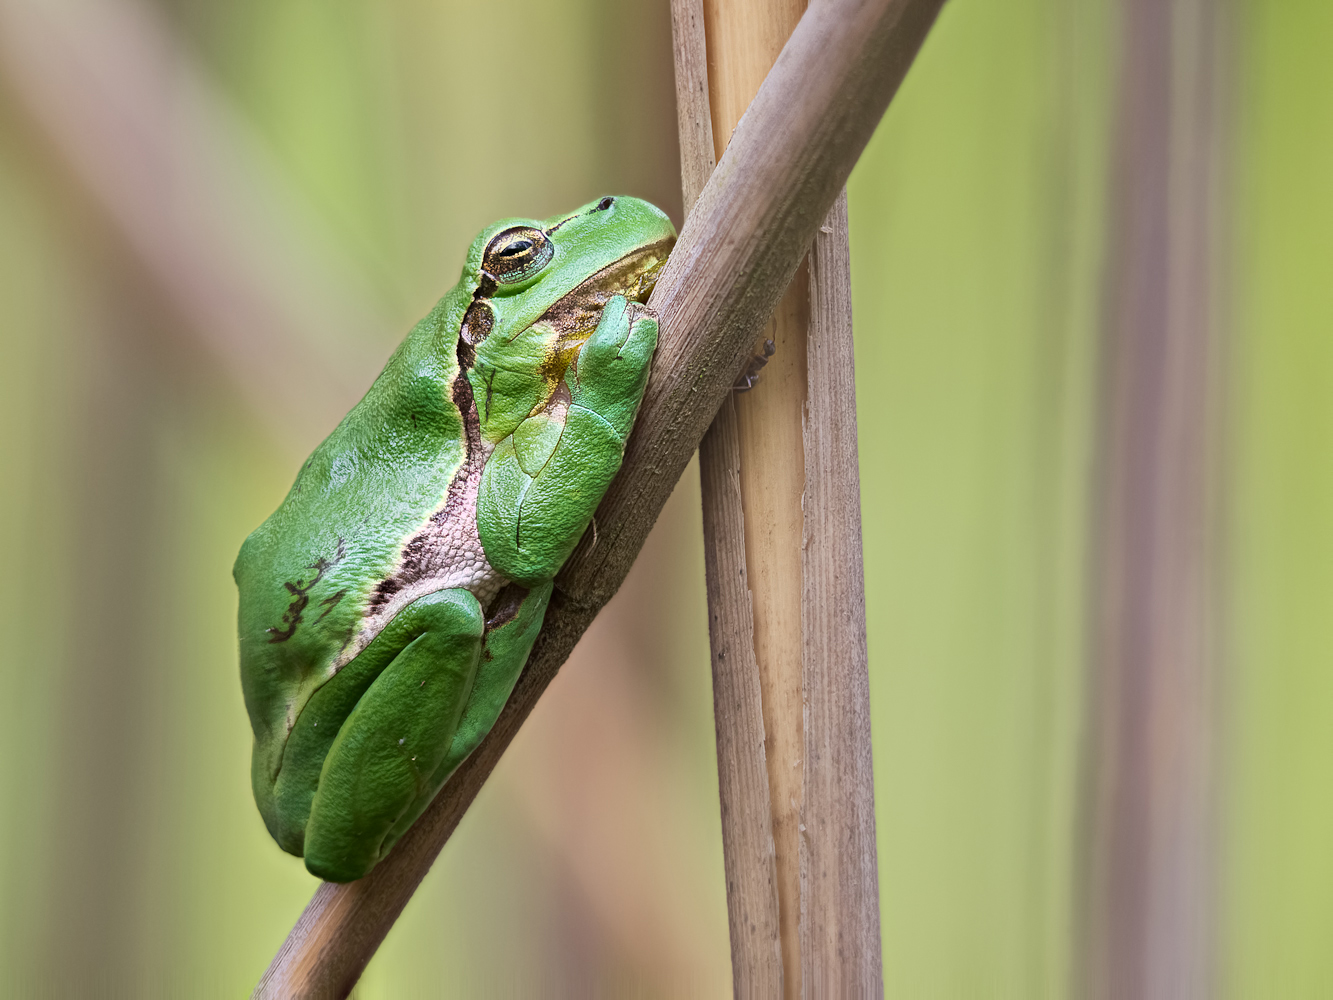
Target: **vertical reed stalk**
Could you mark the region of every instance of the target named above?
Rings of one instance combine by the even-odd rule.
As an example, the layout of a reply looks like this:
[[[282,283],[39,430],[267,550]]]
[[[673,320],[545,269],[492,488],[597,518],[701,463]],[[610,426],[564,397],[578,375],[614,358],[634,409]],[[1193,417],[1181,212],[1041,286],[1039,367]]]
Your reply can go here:
[[[882,992],[860,523],[845,194],[836,201],[807,258],[754,347],[758,358],[767,339],[776,349],[755,388],[725,401],[700,448],[720,781],[736,995],[856,995]],[[802,0],[678,0],[673,4],[685,201],[688,207],[802,14]]]

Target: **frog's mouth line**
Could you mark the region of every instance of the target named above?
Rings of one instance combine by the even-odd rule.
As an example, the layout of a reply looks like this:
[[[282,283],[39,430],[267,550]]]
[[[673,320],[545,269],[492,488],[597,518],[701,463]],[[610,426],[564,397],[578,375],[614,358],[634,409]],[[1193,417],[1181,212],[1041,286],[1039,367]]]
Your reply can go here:
[[[556,353],[560,354],[580,346],[595,330],[603,309],[612,296],[620,295],[641,304],[646,302],[675,242],[675,237],[667,237],[630,253],[590,276],[551,305],[536,322],[546,324],[557,332]]]

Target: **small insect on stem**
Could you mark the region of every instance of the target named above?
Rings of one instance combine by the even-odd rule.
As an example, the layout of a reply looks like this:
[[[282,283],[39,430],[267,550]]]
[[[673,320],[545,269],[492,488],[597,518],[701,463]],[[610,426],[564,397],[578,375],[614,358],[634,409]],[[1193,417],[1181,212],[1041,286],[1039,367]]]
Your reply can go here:
[[[761,355],[753,354],[741,379],[733,387],[734,392],[747,392],[758,383],[760,370],[767,364],[769,359],[777,352],[773,339],[765,339]]]

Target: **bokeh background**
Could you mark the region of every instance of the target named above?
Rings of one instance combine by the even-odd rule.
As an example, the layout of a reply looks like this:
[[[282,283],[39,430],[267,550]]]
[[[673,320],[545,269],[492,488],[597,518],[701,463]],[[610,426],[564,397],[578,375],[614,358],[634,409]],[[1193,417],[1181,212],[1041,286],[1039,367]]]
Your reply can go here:
[[[612,191],[647,196],[681,219],[666,0],[470,3],[393,0],[0,0],[0,994],[17,997],[246,995],[316,886],[268,837],[249,797],[249,731],[237,683],[231,562],[242,539],[282,498],[300,460],[371,380],[397,339],[453,281],[473,233],[500,215],[546,216]],[[951,0],[849,183],[866,575],[886,994],[904,997],[1042,997],[1068,994],[1076,950],[1097,393],[1119,28],[1111,0]],[[1220,992],[1233,997],[1316,997],[1333,991],[1333,466],[1333,7],[1322,0],[1234,0],[1228,18],[1222,311],[1227,351],[1221,477],[1224,669],[1216,818]],[[510,995],[723,996],[730,990],[696,473],[685,476],[628,582],[563,670],[366,973],[359,998]]]

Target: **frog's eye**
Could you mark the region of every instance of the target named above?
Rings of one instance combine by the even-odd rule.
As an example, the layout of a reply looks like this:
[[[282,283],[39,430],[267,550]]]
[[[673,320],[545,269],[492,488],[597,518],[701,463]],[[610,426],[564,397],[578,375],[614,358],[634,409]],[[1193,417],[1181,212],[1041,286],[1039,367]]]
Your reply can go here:
[[[530,227],[514,227],[498,234],[490,241],[483,256],[482,269],[502,284],[516,283],[532,277],[549,263],[554,254],[554,246],[541,230]]]

